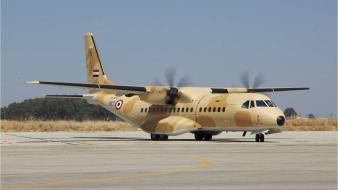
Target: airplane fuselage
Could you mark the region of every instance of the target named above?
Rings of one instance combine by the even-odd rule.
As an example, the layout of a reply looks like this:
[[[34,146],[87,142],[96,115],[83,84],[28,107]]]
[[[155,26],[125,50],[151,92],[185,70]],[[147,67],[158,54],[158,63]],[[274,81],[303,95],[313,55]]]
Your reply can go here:
[[[117,96],[112,94],[100,93],[95,96],[95,102],[118,116],[147,132],[157,134],[176,135],[188,132],[193,132],[202,130],[209,131],[254,131],[275,128],[279,128],[284,122],[278,124],[278,118],[284,118],[284,114],[278,107],[265,104],[265,106],[255,104],[258,101],[271,101],[268,97],[262,94],[256,93],[212,94],[205,88],[181,88],[187,94],[187,98],[178,102],[174,105],[154,105],[141,100],[139,96],[135,95],[125,96]],[[180,129],[178,124],[174,122],[179,116],[187,121],[178,120],[185,126]],[[243,106],[248,100],[249,106]]]

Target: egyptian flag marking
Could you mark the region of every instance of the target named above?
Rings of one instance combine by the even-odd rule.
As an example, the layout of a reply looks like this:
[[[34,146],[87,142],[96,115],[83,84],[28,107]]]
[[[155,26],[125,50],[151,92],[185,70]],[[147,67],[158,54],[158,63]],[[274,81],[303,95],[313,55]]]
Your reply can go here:
[[[99,69],[93,69],[92,76],[95,77],[99,77],[100,71],[99,73]]]

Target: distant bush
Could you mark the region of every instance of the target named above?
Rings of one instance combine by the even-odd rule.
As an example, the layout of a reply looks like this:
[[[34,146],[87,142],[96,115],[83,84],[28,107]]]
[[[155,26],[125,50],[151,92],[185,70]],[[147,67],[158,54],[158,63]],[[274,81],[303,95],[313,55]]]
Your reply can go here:
[[[296,118],[298,114],[297,113],[294,109],[295,108],[289,107],[285,109],[284,114],[286,117],[291,118]]]
[[[308,113],[308,118],[311,119],[315,119],[316,118],[314,114],[310,113],[309,115]]]
[[[118,118],[110,112],[101,107],[97,105],[93,105],[89,104],[84,100],[79,99],[47,98],[42,99],[39,98],[35,99],[29,99],[19,103],[13,103],[5,107],[1,108],[1,119],[12,120],[75,120],[79,121],[86,120],[115,120]]]

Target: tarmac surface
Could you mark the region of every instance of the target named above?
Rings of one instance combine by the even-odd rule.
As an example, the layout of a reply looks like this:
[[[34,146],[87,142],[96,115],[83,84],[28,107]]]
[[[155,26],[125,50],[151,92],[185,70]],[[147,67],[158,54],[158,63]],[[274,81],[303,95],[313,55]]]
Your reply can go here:
[[[214,137],[214,141],[195,141],[192,134],[188,134],[172,137],[167,141],[149,141],[149,135],[143,132],[102,132],[88,133],[66,132],[47,132],[45,133],[1,133],[1,189],[41,189],[45,190],[112,189],[126,190],[133,189],[137,190],[170,189],[236,189],[316,189],[314,190],[337,189],[337,132],[286,132],[278,134],[267,135],[264,143],[254,142],[254,135],[247,135],[244,139],[240,133],[224,133]]]

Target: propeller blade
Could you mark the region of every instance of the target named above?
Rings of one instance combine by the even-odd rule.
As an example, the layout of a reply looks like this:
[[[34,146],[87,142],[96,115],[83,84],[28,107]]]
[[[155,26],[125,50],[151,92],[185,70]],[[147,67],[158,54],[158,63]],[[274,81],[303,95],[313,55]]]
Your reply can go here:
[[[265,78],[262,74],[258,74],[254,79],[253,85],[252,88],[257,88],[261,86],[262,84],[266,82]]]
[[[249,71],[247,71],[241,74],[241,81],[242,85],[246,88],[250,88],[250,83],[249,78],[250,74]]]
[[[167,69],[165,75],[166,73],[166,78],[167,82],[170,87],[173,87],[175,82],[176,69],[173,67]]]
[[[163,83],[156,77],[153,81],[153,85],[158,86],[163,86]]]
[[[191,83],[191,78],[187,75],[183,76],[179,81],[178,80],[177,87],[182,87],[191,86],[192,82]]]

